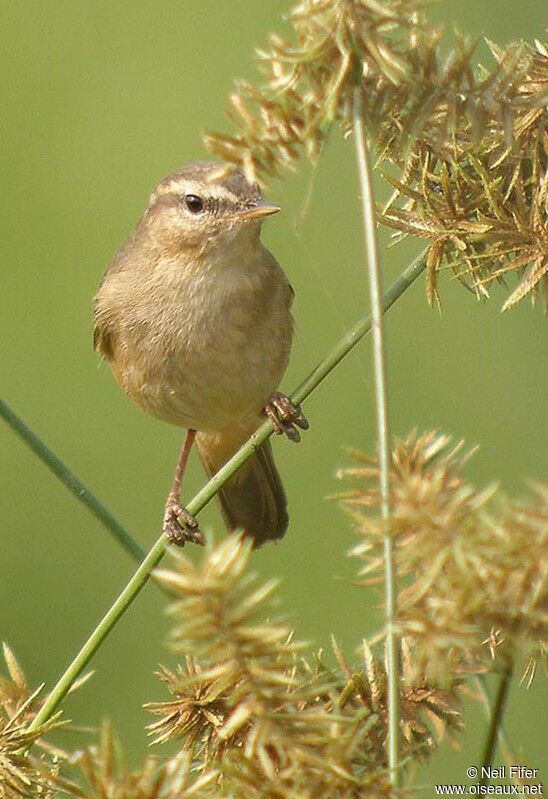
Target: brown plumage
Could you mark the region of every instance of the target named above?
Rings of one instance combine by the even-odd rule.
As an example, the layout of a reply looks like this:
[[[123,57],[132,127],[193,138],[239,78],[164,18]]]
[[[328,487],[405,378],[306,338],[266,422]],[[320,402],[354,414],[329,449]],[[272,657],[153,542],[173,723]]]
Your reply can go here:
[[[241,173],[221,174],[219,164],[200,163],[190,165],[166,178],[153,193],[145,213],[108,268],[95,299],[94,346],[109,363],[120,386],[144,411],[173,424],[197,431],[196,444],[209,475],[214,474],[262,422],[264,410],[286,367],[292,338],[292,288],[278,263],[260,241],[260,227],[263,217],[280,209],[264,203],[256,186],[249,184]],[[218,496],[229,529],[241,528],[259,544],[282,536],[287,528],[286,496],[267,444],[238,471]],[[183,509],[175,506],[175,516]]]

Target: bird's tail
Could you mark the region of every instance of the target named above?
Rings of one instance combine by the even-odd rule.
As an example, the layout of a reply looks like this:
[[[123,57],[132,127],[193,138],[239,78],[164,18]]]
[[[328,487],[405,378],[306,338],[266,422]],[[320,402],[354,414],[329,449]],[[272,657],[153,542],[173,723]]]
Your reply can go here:
[[[270,443],[266,441],[220,490],[217,495],[223,516],[229,530],[241,529],[254,540],[255,546],[259,546],[267,541],[281,538],[285,533],[288,525],[287,502],[283,486],[274,462]],[[213,476],[245,441],[253,430],[230,427],[217,432],[198,432],[196,438],[197,448],[209,476]],[[257,420],[257,427],[261,420]]]

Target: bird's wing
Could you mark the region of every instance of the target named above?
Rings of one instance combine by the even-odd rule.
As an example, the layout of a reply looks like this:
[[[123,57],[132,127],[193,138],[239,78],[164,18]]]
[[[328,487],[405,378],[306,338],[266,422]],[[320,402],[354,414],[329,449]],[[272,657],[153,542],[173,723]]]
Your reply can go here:
[[[101,356],[107,360],[111,360],[114,354],[114,333],[112,324],[109,321],[108,315],[103,312],[96,298],[94,305],[93,318],[93,347]]]

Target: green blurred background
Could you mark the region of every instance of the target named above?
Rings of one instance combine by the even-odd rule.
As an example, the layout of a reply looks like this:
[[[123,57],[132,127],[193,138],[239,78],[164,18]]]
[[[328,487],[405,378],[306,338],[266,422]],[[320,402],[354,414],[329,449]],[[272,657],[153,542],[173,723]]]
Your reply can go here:
[[[2,232],[3,272],[0,300],[2,333],[1,394],[105,502],[145,548],[156,538],[164,500],[181,441],[181,432],[143,415],[123,396],[91,347],[90,303],[106,264],[135,222],[156,182],[179,165],[205,157],[199,134],[204,129],[230,130],[225,111],[233,77],[256,78],[252,52],[271,29],[280,29],[287,2],[242,0],[192,2],[36,0],[4,0],[0,81],[2,85]],[[497,477],[508,491],[523,492],[523,478],[545,479],[548,472],[546,320],[526,303],[501,316],[502,293],[484,306],[447,277],[442,282],[443,314],[427,307],[422,283],[414,287],[393,310],[387,322],[391,412],[394,434],[436,428],[482,446],[468,473],[480,485]],[[34,684],[54,681],[133,570],[133,564],[112,539],[3,425],[0,429],[2,476],[0,487],[3,526],[0,565],[0,636],[11,644]],[[357,567],[344,554],[354,540],[345,517],[325,496],[339,489],[334,471],[345,462],[344,445],[374,449],[370,346],[367,340],[306,404],[312,429],[298,448],[280,439],[273,444],[290,500],[291,527],[286,540],[253,556],[262,576],[282,575],[281,608],[291,616],[298,635],[327,648],[334,632],[350,657],[362,636],[378,630],[380,595],[348,584]],[[352,144],[334,135],[313,175],[309,167],[273,187],[272,195],[285,213],[265,225],[263,237],[287,271],[296,291],[297,332],[290,366],[283,385],[290,391],[363,311],[366,292]],[[135,763],[145,749],[143,701],[164,699],[164,689],[152,673],[158,662],[174,662],[164,645],[168,628],[159,591],[149,585],[95,658],[95,678],[66,703],[67,715],[80,724],[96,724],[105,714],[113,718]],[[543,36],[547,10],[542,0],[446,0],[432,9],[433,18],[500,42]],[[545,747],[542,734],[546,698],[540,677],[530,692],[514,689],[507,728],[514,743],[523,745],[533,766],[539,766]],[[470,728],[457,754],[445,746],[420,779],[465,781],[464,766],[477,762],[483,722],[477,705],[466,709]],[[410,244],[382,254],[387,284],[419,248]],[[193,459],[184,494],[189,497],[205,480],[199,463]],[[222,526],[213,507],[204,514],[204,525],[222,536]],[[313,179],[312,200],[303,221],[301,215]]]

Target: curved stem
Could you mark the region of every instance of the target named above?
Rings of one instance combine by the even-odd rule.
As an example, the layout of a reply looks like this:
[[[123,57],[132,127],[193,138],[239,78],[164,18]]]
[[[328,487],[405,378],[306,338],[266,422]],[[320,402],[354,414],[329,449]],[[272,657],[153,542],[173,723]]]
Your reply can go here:
[[[66,695],[70,688],[102,643],[145,585],[152,571],[164,555],[166,548],[166,538],[162,535],[153,546],[122,592],[111,606],[51,691],[46,701],[28,728],[33,731],[52,714]],[[195,516],[208,504],[222,486],[273,432],[272,424],[268,419],[211,479],[186,506],[189,513]],[[303,402],[371,329],[372,317],[368,315],[362,319],[346,334],[326,357],[297,388],[290,397],[295,404]],[[382,306],[385,313],[425,269],[425,252],[423,251],[403,272],[384,295]]]
[[[376,421],[379,455],[380,493],[381,515],[387,525],[390,516],[389,478],[390,474],[390,436],[389,427],[383,313],[375,208],[368,148],[363,125],[361,96],[360,89],[355,89],[353,111],[355,143],[362,202],[362,212],[366,251],[371,311]],[[396,572],[392,536],[387,532],[384,538],[384,562],[386,609],[386,631],[388,690],[388,757],[391,782],[394,788],[398,788],[401,781],[399,765],[400,677],[398,638],[395,627],[397,608]]]
[[[68,489],[78,501],[82,503],[103,525],[132,557],[138,561],[142,561],[146,553],[110,512],[62,461],[4,401],[0,399],[0,415],[38,457]]]
[[[502,728],[502,722],[505,711],[513,674],[513,659],[508,659],[504,671],[501,676],[490,721],[482,762],[480,785],[487,786],[489,782],[488,776]]]

